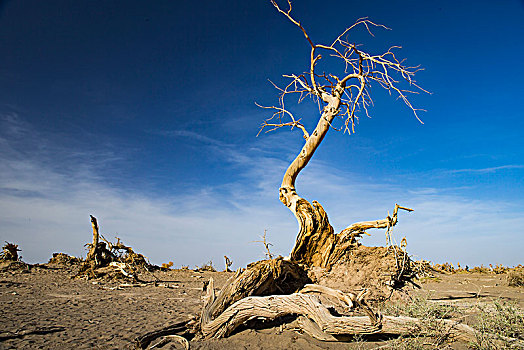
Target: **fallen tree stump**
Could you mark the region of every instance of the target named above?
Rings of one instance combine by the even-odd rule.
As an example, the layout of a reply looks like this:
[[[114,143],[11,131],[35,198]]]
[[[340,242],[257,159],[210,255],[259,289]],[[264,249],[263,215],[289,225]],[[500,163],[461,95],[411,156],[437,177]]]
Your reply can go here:
[[[99,232],[99,228],[97,220],[94,216],[90,215],[93,232],[93,239],[92,243],[86,245],[89,249],[85,261],[83,261],[76,277],[98,278],[103,277],[114,279],[129,279],[136,282],[138,281],[138,272],[141,268],[147,270],[150,265],[142,254],[135,253],[133,249],[123,244],[118,237],[116,243],[112,243],[104,238]],[[101,238],[104,242],[99,242]]]

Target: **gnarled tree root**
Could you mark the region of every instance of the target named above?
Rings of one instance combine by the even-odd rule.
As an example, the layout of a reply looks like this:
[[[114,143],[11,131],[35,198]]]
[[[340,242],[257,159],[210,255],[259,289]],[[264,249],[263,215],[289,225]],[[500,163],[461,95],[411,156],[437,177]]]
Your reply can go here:
[[[135,340],[135,347],[139,349],[147,349],[150,342],[156,338],[174,334],[189,340],[199,333],[203,339],[228,337],[239,327],[252,320],[273,320],[290,315],[298,316],[296,323],[301,330],[312,337],[324,341],[338,341],[346,336],[379,334],[396,335],[425,335],[424,322],[417,318],[401,316],[384,316],[374,312],[363,300],[363,293],[356,295],[335,290],[320,285],[306,285],[300,292],[287,295],[255,296],[246,297],[237,301],[228,307],[215,318],[211,319],[209,305],[213,304],[217,299],[214,292],[214,283],[212,278],[208,284],[205,299],[205,303],[199,326],[195,321],[183,322],[162,330],[149,333]],[[447,331],[447,338],[451,340],[458,340],[471,343],[477,340],[477,331],[467,325],[451,320],[437,320]],[[364,310],[368,316],[335,316],[323,303],[320,297],[325,297],[350,310],[357,306]],[[491,338],[494,344],[506,342],[511,344],[518,348],[524,347],[524,342],[517,339],[496,337],[494,334]],[[184,342],[185,347],[190,345]]]
[[[204,338],[221,338],[229,336],[233,331],[250,320],[257,319],[272,320],[289,315],[298,315],[297,323],[303,332],[317,339],[324,341],[339,341],[339,337],[358,335],[384,334],[393,335],[424,335],[425,331],[423,323],[420,319],[403,316],[384,316],[376,313],[363,301],[362,297],[317,285],[307,285],[300,292],[289,295],[276,295],[261,297],[247,297],[238,301],[226,309],[222,314],[210,321],[205,314],[201,319],[209,321],[201,323],[201,332]],[[470,343],[474,342],[478,339],[476,330],[469,326],[452,320],[441,319],[436,321],[447,330],[447,338],[451,340],[458,340]],[[323,304],[318,296],[310,293],[317,293],[323,296],[333,297],[346,306],[357,305],[364,310],[368,316],[336,316]],[[492,335],[492,343],[501,345],[506,342],[511,344],[518,348],[524,347],[524,342],[520,340]],[[212,302],[215,293],[208,289],[206,304]],[[210,288],[214,283],[210,281]]]

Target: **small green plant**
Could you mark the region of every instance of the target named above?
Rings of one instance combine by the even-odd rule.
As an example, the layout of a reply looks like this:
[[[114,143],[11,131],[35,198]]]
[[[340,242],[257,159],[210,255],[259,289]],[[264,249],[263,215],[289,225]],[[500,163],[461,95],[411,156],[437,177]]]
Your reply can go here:
[[[512,341],[507,338],[524,339],[524,320],[523,311],[513,302],[509,302],[502,300],[494,300],[492,304],[482,306],[478,306],[479,311],[477,323],[475,327],[480,331],[477,334],[477,341],[473,346],[479,350],[513,349]]]
[[[419,284],[420,283],[423,284],[427,283],[434,282],[438,283],[442,281],[442,280],[440,277],[436,276],[424,276],[418,279]]]
[[[407,316],[417,318],[433,318],[448,319],[454,316],[458,311],[456,307],[451,305],[441,304],[430,301],[431,294],[427,294],[422,296],[413,296],[409,302],[389,303],[385,306],[384,313],[389,315],[398,316]]]
[[[392,349],[402,349],[407,350],[418,349],[437,348],[442,348],[449,336],[449,326],[446,326],[441,320],[450,318],[458,314],[458,310],[455,306],[436,303],[429,300],[431,294],[420,296],[413,296],[410,301],[386,304],[383,311],[384,314],[396,316],[406,316],[420,319],[419,323],[413,325],[413,332],[403,337],[396,339],[390,344]]]
[[[386,349],[399,350],[421,350],[435,348],[431,346],[433,344],[429,344],[425,338],[421,337],[412,337],[402,336],[389,342]]]

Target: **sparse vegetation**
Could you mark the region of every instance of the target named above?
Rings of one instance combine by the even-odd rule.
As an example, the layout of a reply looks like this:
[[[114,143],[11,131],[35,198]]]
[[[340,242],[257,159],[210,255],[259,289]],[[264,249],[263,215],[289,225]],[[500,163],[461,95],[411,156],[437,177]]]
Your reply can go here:
[[[210,259],[210,261],[202,265],[201,267],[197,267],[195,270],[195,271],[204,272],[204,271],[211,272],[216,272],[216,270],[213,266],[213,263]]]
[[[77,264],[83,262],[81,261],[83,260],[73,256],[69,256],[68,254],[62,253],[53,253],[52,258],[47,262],[51,264],[66,265],[72,265]]]
[[[389,315],[400,316],[406,316],[418,318],[421,322],[417,328],[414,324],[414,331],[408,335],[403,335],[396,339],[390,341],[387,347],[389,349],[400,349],[404,350],[415,349],[444,348],[446,341],[450,340],[449,327],[438,320],[447,319],[461,319],[466,314],[475,314],[476,316],[473,328],[477,330],[476,334],[477,340],[468,345],[472,348],[480,350],[511,349],[522,349],[522,343],[516,344],[517,340],[524,340],[524,312],[515,303],[497,299],[490,303],[461,308],[448,304],[435,303],[430,300],[431,294],[423,296],[416,296],[407,301],[385,304],[382,312]]]
[[[508,272],[507,277],[507,281],[509,286],[516,287],[524,287],[524,268],[516,268]]]
[[[174,264],[172,261],[167,262],[169,263],[163,263],[161,264],[161,268],[169,270]]]
[[[388,303],[384,305],[383,313],[388,315],[397,316],[406,316],[416,318],[421,322],[413,326],[413,330],[409,335],[405,334],[396,339],[391,341],[391,349],[411,349],[442,348],[450,336],[450,326],[442,322],[443,319],[451,319],[460,315],[457,307],[451,305],[435,303],[429,300],[431,293],[423,296],[414,296],[409,301],[405,301],[394,303]]]
[[[435,303],[430,301],[431,293],[423,296],[414,296],[409,301],[405,301],[394,303],[385,303],[382,313],[395,316],[406,316],[418,318],[431,318],[448,319],[457,316],[458,309],[451,305]]]
[[[515,347],[515,341],[508,338],[514,338],[524,340],[524,311],[519,308],[515,303],[502,300],[495,300],[491,303],[483,306],[478,305],[478,320],[475,326],[479,331],[477,334],[477,342],[473,344],[474,348],[481,350],[510,349],[521,348],[523,347]],[[499,341],[494,343],[494,339]],[[495,338],[489,335],[495,335]]]

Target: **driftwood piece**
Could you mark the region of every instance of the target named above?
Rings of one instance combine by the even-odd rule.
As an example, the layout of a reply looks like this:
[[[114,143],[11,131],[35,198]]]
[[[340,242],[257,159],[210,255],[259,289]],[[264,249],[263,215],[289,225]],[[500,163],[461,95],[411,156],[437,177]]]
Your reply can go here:
[[[192,338],[194,332],[192,332],[192,325],[196,322],[192,319],[186,321],[180,322],[161,329],[150,332],[138,337],[134,341],[134,345],[135,349],[147,349],[150,343],[154,340],[160,337],[175,335],[182,337]],[[154,346],[159,346],[158,341]]]
[[[162,347],[168,343],[172,341],[175,341],[179,343],[183,346],[185,350],[189,350],[190,348],[189,341],[185,338],[183,336],[175,335],[164,335],[166,336],[162,336],[160,340],[154,344],[148,347],[148,349],[154,349]]]

